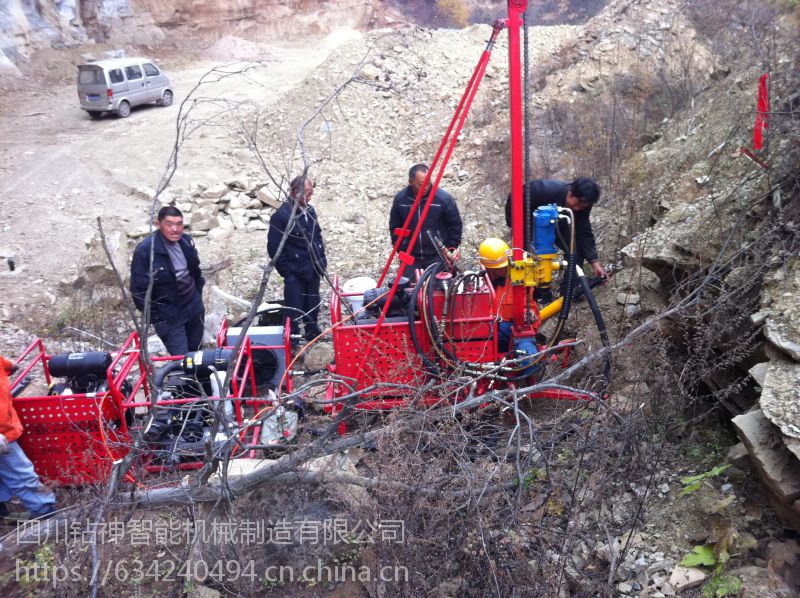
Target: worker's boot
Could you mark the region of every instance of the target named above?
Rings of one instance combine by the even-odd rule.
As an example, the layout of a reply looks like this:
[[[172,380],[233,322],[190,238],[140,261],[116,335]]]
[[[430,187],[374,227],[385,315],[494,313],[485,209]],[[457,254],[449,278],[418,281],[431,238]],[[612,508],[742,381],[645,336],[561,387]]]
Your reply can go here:
[[[33,520],[35,519],[40,520],[48,519],[54,515],[57,509],[53,504],[47,511],[39,515],[35,515],[29,511],[24,511],[10,512],[4,517],[7,522],[15,522]]]
[[[311,342],[313,341],[322,335],[322,330],[317,326],[312,327],[307,327],[304,335],[307,342]]]
[[[10,511],[7,503],[0,503],[0,518],[7,524],[12,525],[16,522],[23,521],[31,519],[31,514],[27,511]]]

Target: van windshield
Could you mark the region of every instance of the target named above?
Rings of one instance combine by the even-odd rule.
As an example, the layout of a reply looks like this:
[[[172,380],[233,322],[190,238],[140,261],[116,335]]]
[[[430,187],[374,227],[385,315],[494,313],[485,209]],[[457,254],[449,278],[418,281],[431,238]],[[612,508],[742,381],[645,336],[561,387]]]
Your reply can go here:
[[[102,75],[102,71],[98,69],[81,69],[79,71],[78,84],[103,84],[104,80]]]

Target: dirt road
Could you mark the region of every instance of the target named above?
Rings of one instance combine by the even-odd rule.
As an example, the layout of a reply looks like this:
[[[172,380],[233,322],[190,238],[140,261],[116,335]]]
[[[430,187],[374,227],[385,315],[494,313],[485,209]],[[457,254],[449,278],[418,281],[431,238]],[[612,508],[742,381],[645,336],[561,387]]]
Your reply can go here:
[[[65,299],[57,291],[59,281],[74,278],[86,252],[85,241],[96,234],[96,218],[101,217],[106,231],[137,229],[148,224],[151,195],[164,173],[175,139],[175,122],[181,102],[204,73],[221,63],[203,62],[178,70],[167,70],[175,89],[175,103],[167,108],[151,105],[136,108],[127,120],[108,115],[96,122],[78,108],[74,85],[13,92],[3,99],[6,107],[0,117],[0,193],[2,208],[0,231],[0,257],[13,256],[17,268],[12,273],[4,262],[0,268],[0,319],[21,325],[29,320],[39,323]],[[271,58],[250,68],[244,76],[230,76],[215,84],[203,86],[201,97],[220,100],[204,109],[207,115],[224,110],[224,101],[249,102],[262,109],[277,99],[319,65],[338,45],[361,34],[345,30],[303,47],[267,46],[263,52]],[[227,132],[216,135],[213,131],[196,136],[187,147],[172,185],[186,189],[196,180],[212,180],[226,176],[218,156],[229,152]],[[239,63],[224,69],[233,72],[244,65]],[[194,117],[204,118],[201,110]]]

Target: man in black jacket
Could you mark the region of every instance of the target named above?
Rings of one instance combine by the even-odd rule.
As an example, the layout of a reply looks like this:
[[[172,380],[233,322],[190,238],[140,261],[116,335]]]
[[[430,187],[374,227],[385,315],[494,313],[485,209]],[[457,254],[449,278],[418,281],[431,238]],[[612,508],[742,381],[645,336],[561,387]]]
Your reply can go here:
[[[442,239],[445,248],[459,248],[462,236],[462,221],[455,199],[440,187],[436,192],[422,228],[411,253],[415,259],[414,268],[425,268],[439,259],[438,254],[428,235],[428,231]],[[416,164],[409,170],[409,185],[395,195],[390,213],[389,228],[393,245],[397,240],[396,229],[402,227],[424,182],[429,167],[424,164]],[[419,220],[430,191],[428,186],[409,224],[409,229],[412,234]],[[406,251],[410,236],[400,244],[400,249]]]
[[[284,279],[284,299],[288,314],[291,319],[291,334],[299,334],[299,321],[303,321],[305,338],[310,341],[321,334],[318,322],[320,302],[320,281],[327,268],[324,243],[315,210],[309,203],[312,197],[314,185],[308,176],[298,176],[290,182],[290,198],[271,216],[268,234],[268,252],[271,258],[275,258],[285,230],[290,229],[286,241],[276,261],[276,269]]]
[[[591,178],[578,178],[570,183],[558,180],[544,179],[530,180],[528,184],[531,210],[554,203],[561,207],[568,207],[574,212],[575,224],[575,232],[576,264],[581,265],[589,260],[594,275],[607,278],[608,276],[598,256],[595,239],[590,220],[591,207],[600,199],[600,186]],[[557,245],[564,251],[568,251],[569,235],[569,226],[563,219],[559,224],[559,235],[557,235]],[[506,224],[511,228],[512,222],[511,196],[509,195],[505,208]]]
[[[170,355],[182,355],[200,348],[203,336],[205,314],[202,299],[202,291],[205,281],[200,269],[199,257],[192,238],[184,232],[183,216],[180,210],[172,206],[167,206],[160,209],[157,216],[157,230],[141,242],[135,249],[131,267],[130,289],[135,305],[140,311],[144,311],[146,293],[152,271],[153,283],[150,304],[150,320]],[[152,249],[152,269],[150,262]]]

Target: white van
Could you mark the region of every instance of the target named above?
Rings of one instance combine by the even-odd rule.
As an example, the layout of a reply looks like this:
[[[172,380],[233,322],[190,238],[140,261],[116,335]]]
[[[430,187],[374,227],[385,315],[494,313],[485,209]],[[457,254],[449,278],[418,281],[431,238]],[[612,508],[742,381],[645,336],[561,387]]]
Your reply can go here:
[[[97,119],[107,112],[114,112],[123,119],[130,115],[132,107],[151,102],[156,102],[162,106],[170,106],[173,100],[173,92],[169,79],[149,58],[116,58],[78,65],[77,85],[80,107],[89,113],[91,118]]]

